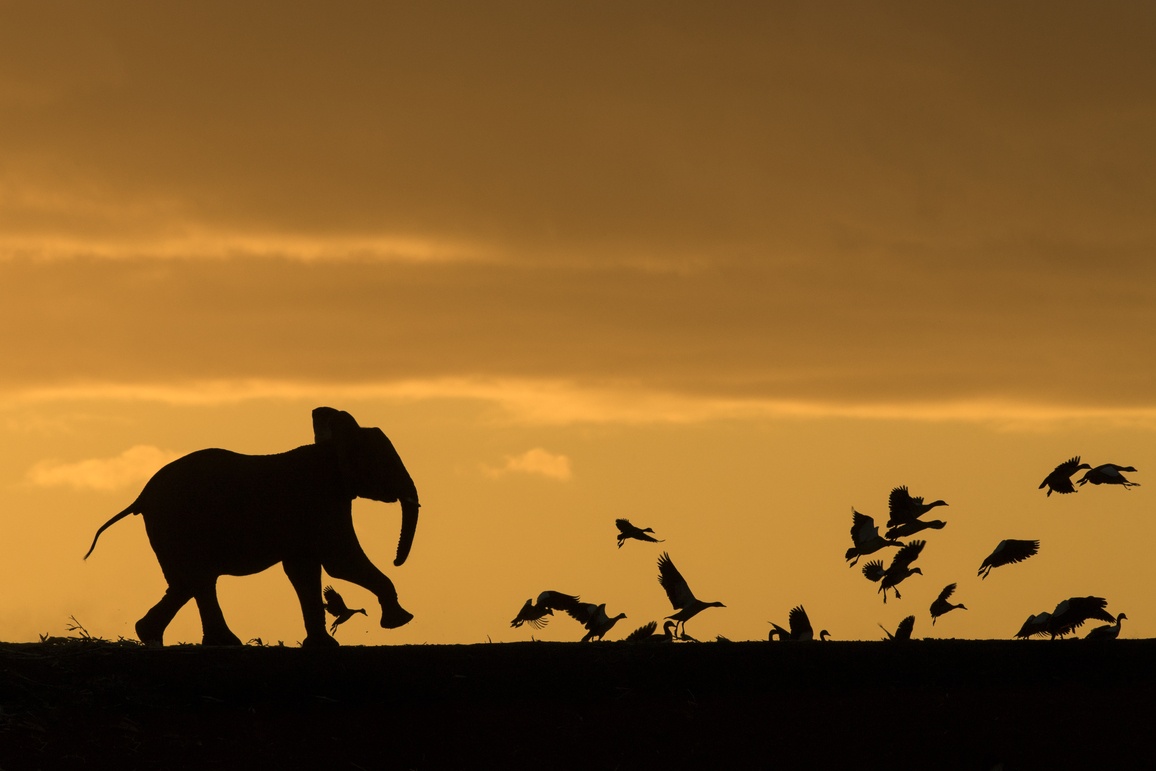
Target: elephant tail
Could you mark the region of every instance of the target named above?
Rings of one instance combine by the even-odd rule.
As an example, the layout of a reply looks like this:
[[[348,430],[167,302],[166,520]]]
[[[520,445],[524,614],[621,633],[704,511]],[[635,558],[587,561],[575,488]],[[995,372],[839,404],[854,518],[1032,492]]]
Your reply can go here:
[[[102,532],[115,523],[127,516],[138,513],[136,510],[137,505],[136,501],[124,510],[114,516],[106,522],[98,529],[88,552],[84,556],[85,561],[95,548],[98,539]]]

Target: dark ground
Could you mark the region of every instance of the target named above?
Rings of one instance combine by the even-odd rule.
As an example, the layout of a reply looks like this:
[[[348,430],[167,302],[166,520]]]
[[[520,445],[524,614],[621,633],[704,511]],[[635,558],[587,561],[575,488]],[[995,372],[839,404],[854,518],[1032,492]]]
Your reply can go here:
[[[1156,715],[1156,639],[1090,643],[1082,640],[648,644],[538,642],[449,646],[350,647],[321,651],[271,647],[213,648],[182,646],[159,649],[73,638],[55,643],[0,644],[0,770],[105,768],[209,769],[554,768],[801,768],[1026,769],[1151,767]]]

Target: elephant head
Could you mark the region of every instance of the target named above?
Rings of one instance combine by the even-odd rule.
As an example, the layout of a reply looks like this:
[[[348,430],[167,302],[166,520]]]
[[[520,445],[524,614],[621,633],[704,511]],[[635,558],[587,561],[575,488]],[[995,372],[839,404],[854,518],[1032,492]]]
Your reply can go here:
[[[402,523],[394,566],[401,566],[408,556],[416,531],[420,505],[415,485],[393,445],[379,428],[359,426],[349,413],[329,407],[317,407],[312,414],[316,444],[333,446],[345,490],[350,498],[358,497],[389,503],[400,501],[402,509]]]

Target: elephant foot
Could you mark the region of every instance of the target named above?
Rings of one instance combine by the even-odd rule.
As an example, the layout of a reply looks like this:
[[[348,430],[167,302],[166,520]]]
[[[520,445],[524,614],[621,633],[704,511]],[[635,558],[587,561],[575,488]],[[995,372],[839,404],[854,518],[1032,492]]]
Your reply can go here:
[[[157,629],[155,626],[148,623],[148,617],[147,616],[137,622],[135,626],[136,633],[141,642],[145,645],[159,647],[163,646],[163,627]]]
[[[397,605],[393,608],[387,609],[383,607],[382,615],[380,624],[382,628],[392,629],[400,627],[406,624],[413,619],[413,615],[404,609],[399,605]]]
[[[202,645],[209,646],[242,646],[241,640],[228,629],[223,631],[210,632],[206,631],[203,636]]]
[[[307,648],[318,649],[339,647],[340,643],[333,637],[324,633],[319,634],[309,635],[302,641],[302,648]]]

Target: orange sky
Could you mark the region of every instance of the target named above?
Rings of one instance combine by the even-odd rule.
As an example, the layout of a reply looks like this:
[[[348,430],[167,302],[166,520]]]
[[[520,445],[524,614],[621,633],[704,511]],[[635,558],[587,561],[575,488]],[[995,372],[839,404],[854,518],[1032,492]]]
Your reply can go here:
[[[911,612],[920,636],[1009,637],[1024,619],[1072,595],[1105,595],[1136,636],[1156,632],[1145,543],[1156,409],[1151,351],[1156,350],[1156,53],[1156,12],[1145,3],[970,5],[952,11],[910,3],[810,7],[662,2],[421,6],[247,4],[5,3],[0,10],[0,563],[2,585],[24,587],[0,599],[0,640],[62,633],[69,614],[103,637],[125,636],[165,587],[138,518],[111,529],[87,563],[80,559],[96,527],[127,504],[166,460],[207,445],[265,454],[309,442],[311,407],[334,405],[389,433],[418,484],[424,506],[414,554],[402,569],[390,566],[399,518],[396,506],[357,504],[362,539],[417,619],[396,632],[354,619],[338,638],[368,644],[529,639],[507,625],[522,602],[545,588],[574,593],[629,614],[618,634],[671,612],[656,581],[658,546],[613,547],[617,515],[654,527],[699,596],[728,603],[690,622],[691,634],[755,640],[799,602],[839,639],[873,639]],[[843,564],[852,506],[885,520],[887,492],[896,484],[950,503],[902,600],[882,604],[872,584]],[[277,568],[257,577],[221,580],[225,614],[241,638],[300,640],[300,616],[288,582]],[[1097,488],[1047,500],[1035,487],[1051,467],[1071,456],[1137,466],[1136,490]],[[1001,538],[1041,538],[1041,555],[978,581],[978,565]],[[926,606],[948,582],[969,609],[930,626]],[[200,638],[191,604],[170,628],[170,641]],[[578,625],[562,617],[536,637],[577,640]],[[373,605],[367,591],[344,585],[351,605]]]

